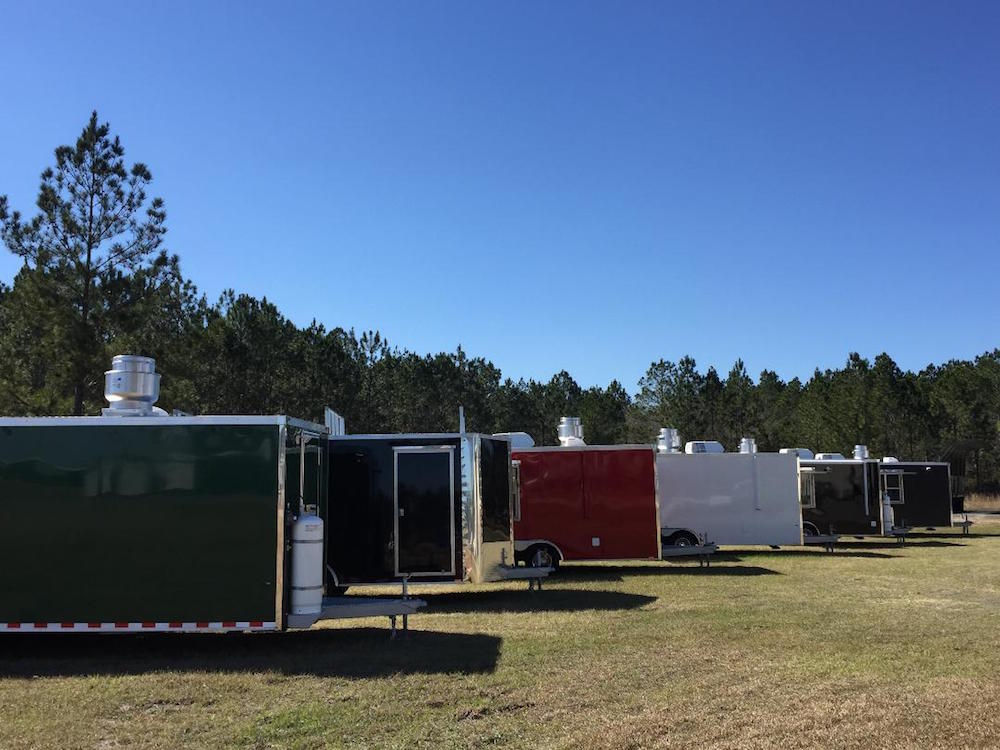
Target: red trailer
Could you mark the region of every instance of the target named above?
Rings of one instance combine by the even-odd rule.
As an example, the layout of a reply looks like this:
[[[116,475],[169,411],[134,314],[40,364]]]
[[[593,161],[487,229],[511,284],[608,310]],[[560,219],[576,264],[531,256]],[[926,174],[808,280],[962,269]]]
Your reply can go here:
[[[655,471],[655,450],[650,446],[579,446],[515,448],[512,454],[519,480],[519,500],[515,505],[515,553],[518,560],[529,564],[555,567],[562,560],[660,559],[660,530]]]

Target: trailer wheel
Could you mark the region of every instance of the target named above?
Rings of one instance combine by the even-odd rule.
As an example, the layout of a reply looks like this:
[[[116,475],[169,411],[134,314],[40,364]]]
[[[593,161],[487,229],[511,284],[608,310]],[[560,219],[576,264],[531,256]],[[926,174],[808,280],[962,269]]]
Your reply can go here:
[[[326,591],[326,595],[330,597],[336,597],[345,595],[349,587],[347,586],[328,586]]]
[[[683,547],[698,546],[698,540],[696,536],[690,532],[686,531],[679,531],[671,535],[666,541],[669,546]]]
[[[818,529],[811,523],[805,523],[803,526],[803,532],[804,536],[812,537],[819,536]]]
[[[531,566],[536,567],[549,567],[556,571],[559,567],[560,559],[558,553],[551,545],[543,544],[539,544],[531,547],[528,552],[528,560]]]

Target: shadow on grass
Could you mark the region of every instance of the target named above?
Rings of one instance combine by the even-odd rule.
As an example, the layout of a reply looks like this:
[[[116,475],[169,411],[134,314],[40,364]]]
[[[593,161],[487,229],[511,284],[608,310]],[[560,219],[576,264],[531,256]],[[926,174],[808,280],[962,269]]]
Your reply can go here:
[[[971,531],[967,535],[963,535],[960,530],[951,532],[945,531],[923,531],[913,532],[907,535],[907,540],[914,539],[952,539],[958,541],[974,538],[1000,538],[1000,533],[992,533]]]
[[[659,577],[680,576],[738,577],[747,576],[782,575],[768,568],[755,566],[735,565],[700,567],[694,564],[682,565],[667,562],[658,564],[642,565],[617,564],[607,565],[563,565],[552,576],[552,581],[583,582],[607,582],[622,581],[625,576],[655,576]]]
[[[780,557],[809,557],[817,559],[824,559],[828,557],[843,557],[881,559],[893,558],[898,556],[884,552],[849,549],[843,549],[839,542],[833,553],[828,553],[820,547],[810,548],[783,548],[775,550],[745,550],[718,553],[712,558],[721,562],[740,562],[744,559],[751,558],[775,556]]]
[[[856,541],[848,542],[842,541],[837,543],[837,548],[854,549],[891,549],[904,550],[908,548],[930,548],[953,547],[964,547],[966,544],[948,541],[916,539],[907,534],[905,545],[891,539],[875,541]]]
[[[533,592],[522,590],[497,589],[484,591],[428,593],[421,592],[418,596],[427,602],[427,614],[467,612],[561,612],[587,610],[619,610],[636,609],[656,601],[656,596],[611,591],[553,588]],[[613,572],[610,578],[602,578],[593,580],[619,580]],[[561,579],[565,569],[561,568],[557,574]],[[589,570],[604,570],[593,568]]]
[[[286,675],[356,678],[384,677],[397,674],[466,673],[487,673],[495,670],[502,640],[492,635],[419,631],[410,631],[405,638],[390,640],[387,629],[360,628],[352,629],[320,629],[279,633],[194,634],[170,633],[104,635],[92,634],[5,634],[0,640],[0,677],[139,675],[165,671],[218,673],[275,672]]]

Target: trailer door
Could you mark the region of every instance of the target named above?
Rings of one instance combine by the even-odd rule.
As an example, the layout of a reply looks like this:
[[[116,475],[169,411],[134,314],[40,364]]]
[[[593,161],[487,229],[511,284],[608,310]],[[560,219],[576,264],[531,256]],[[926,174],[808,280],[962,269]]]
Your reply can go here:
[[[408,446],[394,448],[395,575],[436,576],[455,573],[455,525],[454,446]]]

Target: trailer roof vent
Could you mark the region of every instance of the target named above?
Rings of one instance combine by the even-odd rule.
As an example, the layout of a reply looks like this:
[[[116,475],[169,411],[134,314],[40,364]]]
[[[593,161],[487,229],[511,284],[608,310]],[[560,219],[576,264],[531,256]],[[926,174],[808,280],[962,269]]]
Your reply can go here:
[[[752,454],[757,452],[757,446],[754,438],[748,437],[743,437],[740,442],[739,451],[742,454]]]
[[[518,449],[534,447],[535,443],[531,435],[522,431],[517,431],[513,432],[504,432],[494,433],[494,437],[509,438],[512,449]]]
[[[809,460],[814,458],[814,454],[810,449],[802,448],[781,448],[779,453],[784,454],[794,454],[799,458]]]
[[[824,453],[822,452],[815,455],[816,460],[844,460],[845,458],[842,453],[830,452]]]
[[[853,454],[854,458],[860,460],[867,459],[869,456],[869,452],[867,446],[859,444],[854,446]]]
[[[560,445],[564,447],[585,445],[583,434],[583,426],[579,417],[567,417],[563,416],[560,420],[557,430],[558,437]]]
[[[105,372],[105,385],[104,394],[111,407],[102,409],[102,416],[154,416],[167,415],[164,411],[153,406],[159,397],[160,374],[155,372],[155,360],[150,357],[131,355],[117,355],[113,357],[111,370]]]
[[[716,454],[725,452],[724,446],[719,441],[707,441],[702,440],[698,441],[690,441],[685,444],[685,454],[700,454],[709,453]]]
[[[657,451],[661,453],[682,453],[682,448],[681,437],[679,431],[674,428],[660,428],[657,438]]]
[[[898,463],[899,459],[896,457],[891,456],[887,456],[882,458],[882,462],[885,463]]]

